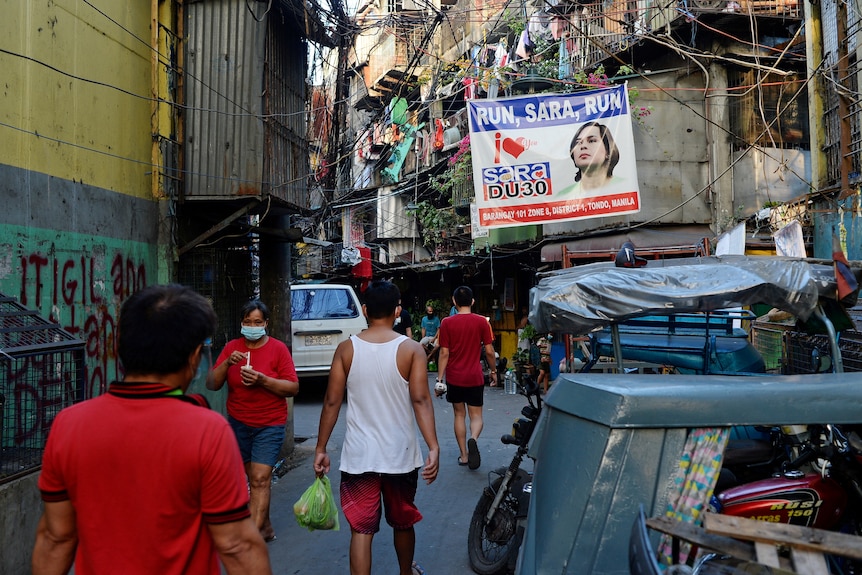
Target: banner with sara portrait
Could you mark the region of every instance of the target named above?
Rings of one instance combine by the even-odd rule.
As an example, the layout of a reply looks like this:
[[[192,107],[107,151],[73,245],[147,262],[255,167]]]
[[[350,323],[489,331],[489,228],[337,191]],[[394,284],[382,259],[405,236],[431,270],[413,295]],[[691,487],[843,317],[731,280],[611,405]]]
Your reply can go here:
[[[492,100],[472,100],[467,102],[474,185],[480,226],[498,228],[636,213],[641,210],[632,127],[626,85],[570,94],[541,94]]]

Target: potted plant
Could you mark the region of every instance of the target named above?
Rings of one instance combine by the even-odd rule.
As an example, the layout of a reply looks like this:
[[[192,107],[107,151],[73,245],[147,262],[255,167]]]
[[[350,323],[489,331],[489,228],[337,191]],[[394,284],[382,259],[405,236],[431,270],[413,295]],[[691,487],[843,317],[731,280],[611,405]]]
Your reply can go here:
[[[513,355],[513,364],[515,365],[516,369],[530,362],[530,355],[529,350],[523,349],[517,349]]]
[[[535,340],[537,338],[538,334],[534,326],[528,323],[520,330],[519,337],[519,341],[527,340],[532,344]]]
[[[535,328],[532,325],[528,324],[519,331],[519,343],[526,341],[528,344],[525,349],[519,346],[512,358],[516,374],[519,380],[524,372],[532,375],[534,371],[534,367],[532,364],[531,351],[534,341],[538,334]]]

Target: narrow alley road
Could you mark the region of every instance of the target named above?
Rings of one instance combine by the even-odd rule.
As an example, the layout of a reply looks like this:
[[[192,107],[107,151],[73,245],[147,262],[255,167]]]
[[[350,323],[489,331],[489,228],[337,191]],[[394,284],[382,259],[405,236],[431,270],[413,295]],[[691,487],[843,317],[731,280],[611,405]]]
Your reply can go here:
[[[416,503],[425,518],[416,526],[416,561],[431,575],[457,575],[473,573],[469,566],[466,542],[468,528],[473,509],[487,481],[489,471],[508,464],[514,454],[515,447],[503,445],[499,440],[502,434],[510,432],[512,423],[526,403],[524,396],[505,394],[502,389],[485,387],[485,426],[479,442],[483,465],[474,472],[457,465],[458,450],[452,430],[452,409],[443,399],[434,399],[437,433],[441,448],[440,472],[436,481],[429,486],[420,481]],[[296,523],[292,509],[293,504],[314,479],[312,465],[322,393],[306,392],[295,402],[295,433],[298,439],[309,438],[297,445],[296,465],[273,486],[272,520],[278,539],[269,545],[274,574],[279,575],[347,575],[349,571],[348,551],[350,535],[349,527],[341,514],[341,530],[337,532],[307,531]],[[377,575],[398,575],[398,567],[392,544],[392,529],[384,522],[374,541],[372,574]],[[333,469],[330,478],[337,496],[339,477],[337,470],[344,431],[344,407],[329,445]],[[429,377],[432,386],[436,373]],[[532,462],[528,460],[526,466],[531,469]]]

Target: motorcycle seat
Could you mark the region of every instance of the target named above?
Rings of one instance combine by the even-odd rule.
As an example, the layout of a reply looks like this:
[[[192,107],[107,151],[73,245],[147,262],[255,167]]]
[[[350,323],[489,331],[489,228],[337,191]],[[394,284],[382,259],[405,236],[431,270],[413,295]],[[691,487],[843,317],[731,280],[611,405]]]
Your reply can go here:
[[[723,465],[729,467],[735,465],[743,465],[770,461],[773,455],[773,447],[770,441],[759,439],[733,439],[728,442],[724,452]]]

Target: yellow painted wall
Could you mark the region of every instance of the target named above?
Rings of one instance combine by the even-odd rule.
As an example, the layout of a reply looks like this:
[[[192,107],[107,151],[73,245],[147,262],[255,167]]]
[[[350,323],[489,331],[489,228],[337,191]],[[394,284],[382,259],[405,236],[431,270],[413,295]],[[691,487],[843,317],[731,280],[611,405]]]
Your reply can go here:
[[[0,162],[18,167],[139,197],[152,197],[151,79],[150,20],[151,3],[146,1],[85,3],[81,0],[24,1],[20,0],[0,0],[0,71]]]
[[[508,363],[511,368],[512,365],[512,357],[517,349],[518,340],[517,336],[517,332],[511,331],[504,331],[500,333],[500,357],[508,358]]]

